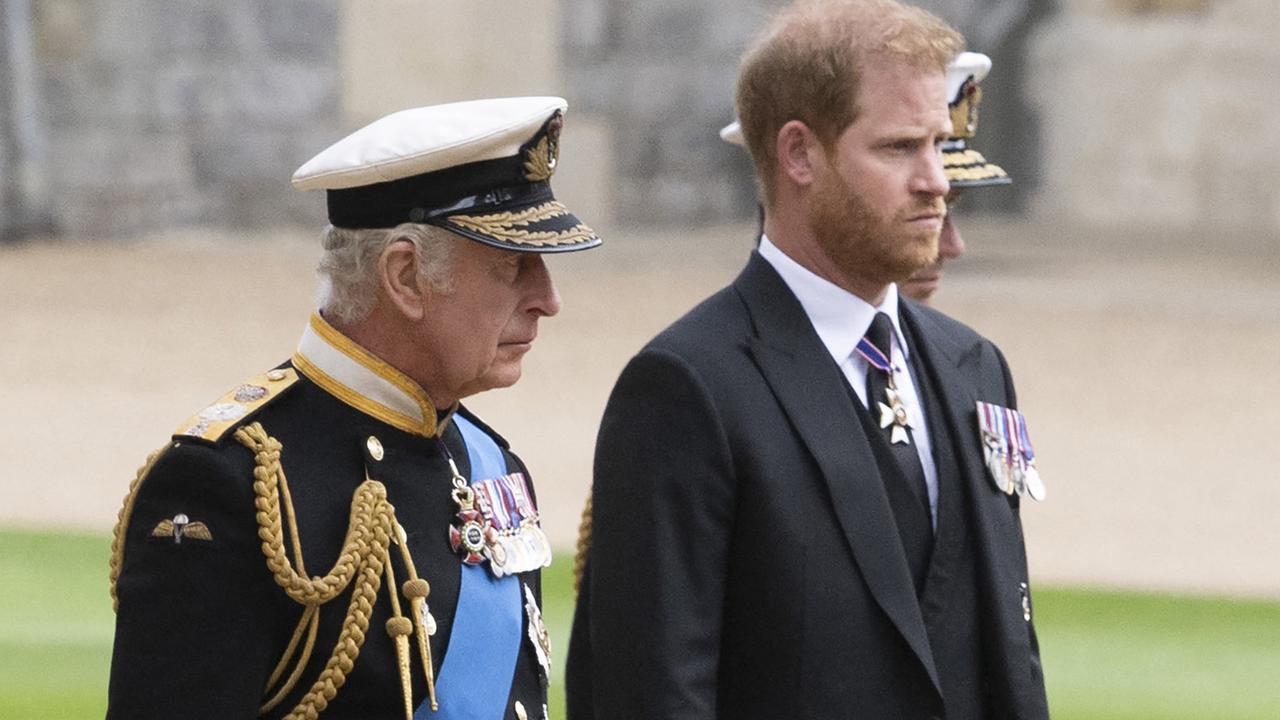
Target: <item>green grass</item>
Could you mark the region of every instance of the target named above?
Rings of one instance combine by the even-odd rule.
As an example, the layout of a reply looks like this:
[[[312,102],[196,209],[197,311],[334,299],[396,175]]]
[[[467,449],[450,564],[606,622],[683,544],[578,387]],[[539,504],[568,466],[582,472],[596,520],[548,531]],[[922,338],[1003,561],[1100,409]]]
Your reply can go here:
[[[1078,590],[1054,590],[1036,594],[1037,623],[1054,718],[1099,720],[1272,719],[1280,718],[1280,603]]]
[[[7,720],[67,720],[77,718],[101,718],[105,710],[106,683],[114,621],[107,586],[107,568],[110,540],[95,536],[0,531],[0,718]]]
[[[1275,719],[1280,711],[1280,603],[1178,597],[1096,590],[1040,589],[1036,596],[1036,610],[1054,720],[1170,720],[1211,718],[1215,720]],[[102,718],[113,627],[105,575],[110,541],[102,536],[0,531],[0,720]],[[556,653],[551,697],[553,719],[563,717],[563,661],[572,609],[571,553],[562,552],[544,577],[545,612]]]

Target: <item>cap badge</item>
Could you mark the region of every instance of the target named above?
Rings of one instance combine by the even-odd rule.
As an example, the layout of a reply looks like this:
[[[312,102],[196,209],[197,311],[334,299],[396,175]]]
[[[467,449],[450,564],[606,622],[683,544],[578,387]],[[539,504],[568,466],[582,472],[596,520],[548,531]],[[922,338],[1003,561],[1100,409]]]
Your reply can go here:
[[[560,132],[563,126],[563,114],[557,111],[548,121],[540,138],[531,146],[524,150],[525,155],[524,159],[525,179],[530,182],[543,182],[549,180],[554,173],[558,162]]]
[[[970,138],[976,133],[978,124],[979,108],[983,92],[974,77],[970,76],[962,85],[956,100],[951,106],[951,118],[953,126],[953,137]]]

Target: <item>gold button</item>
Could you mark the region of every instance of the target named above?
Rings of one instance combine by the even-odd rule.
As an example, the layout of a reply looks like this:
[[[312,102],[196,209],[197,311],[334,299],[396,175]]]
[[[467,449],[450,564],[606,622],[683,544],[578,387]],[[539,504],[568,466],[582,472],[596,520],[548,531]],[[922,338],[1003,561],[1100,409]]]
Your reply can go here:
[[[384,456],[384,449],[379,439],[374,436],[369,436],[366,443],[369,454],[376,461],[381,461]]]
[[[266,373],[266,378],[269,380],[274,382],[283,380],[286,378],[286,374],[283,370],[275,369]]]

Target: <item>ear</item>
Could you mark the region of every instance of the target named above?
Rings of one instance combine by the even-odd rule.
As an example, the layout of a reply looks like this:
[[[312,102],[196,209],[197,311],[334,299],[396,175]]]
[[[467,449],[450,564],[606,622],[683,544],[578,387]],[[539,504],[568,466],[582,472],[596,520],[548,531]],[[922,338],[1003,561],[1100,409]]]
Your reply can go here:
[[[378,259],[379,279],[382,291],[392,304],[402,315],[411,320],[421,320],[425,315],[429,291],[419,271],[419,259],[415,245],[407,240],[396,240],[387,246]]]
[[[812,184],[816,175],[815,171],[816,165],[826,159],[822,146],[813,130],[800,120],[790,120],[780,128],[776,140],[776,152],[780,171],[796,185],[806,187]]]

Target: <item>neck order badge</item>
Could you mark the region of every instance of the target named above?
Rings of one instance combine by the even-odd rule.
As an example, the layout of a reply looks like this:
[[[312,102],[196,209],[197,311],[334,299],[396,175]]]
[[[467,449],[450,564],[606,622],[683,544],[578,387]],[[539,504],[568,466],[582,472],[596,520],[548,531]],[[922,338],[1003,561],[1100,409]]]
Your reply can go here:
[[[873,398],[869,389],[867,400],[868,408],[875,402],[880,412],[879,423],[881,430],[892,427],[890,437],[892,444],[911,444],[909,430],[911,426],[906,408],[897,390],[894,378],[899,369],[892,364],[890,357],[890,345],[891,321],[886,314],[878,312],[865,336],[857,344],[855,350],[871,367],[868,372],[868,388],[878,385],[871,374],[877,370],[883,373],[885,402],[878,398]]]

